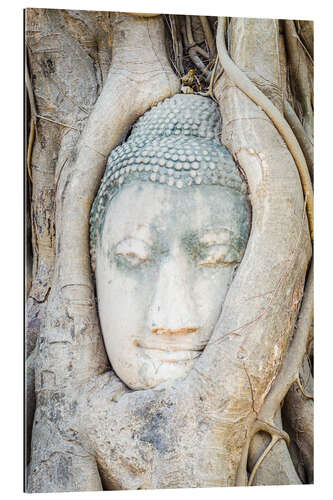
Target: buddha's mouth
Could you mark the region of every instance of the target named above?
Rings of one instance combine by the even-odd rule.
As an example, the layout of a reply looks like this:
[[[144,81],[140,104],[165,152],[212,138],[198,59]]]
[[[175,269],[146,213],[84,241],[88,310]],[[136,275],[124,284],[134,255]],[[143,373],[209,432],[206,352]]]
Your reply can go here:
[[[148,346],[140,344],[138,346],[148,358],[158,361],[170,363],[190,361],[196,359],[202,354],[203,348],[194,348],[186,346]]]

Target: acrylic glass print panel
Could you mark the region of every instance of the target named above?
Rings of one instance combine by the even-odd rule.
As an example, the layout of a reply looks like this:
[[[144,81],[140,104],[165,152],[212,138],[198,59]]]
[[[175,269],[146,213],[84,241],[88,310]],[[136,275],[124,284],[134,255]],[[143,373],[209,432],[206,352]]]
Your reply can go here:
[[[29,492],[47,492],[305,484],[313,483],[313,281],[312,258],[313,222],[313,22],[305,21],[45,9],[25,9],[26,164],[25,453],[25,489]]]

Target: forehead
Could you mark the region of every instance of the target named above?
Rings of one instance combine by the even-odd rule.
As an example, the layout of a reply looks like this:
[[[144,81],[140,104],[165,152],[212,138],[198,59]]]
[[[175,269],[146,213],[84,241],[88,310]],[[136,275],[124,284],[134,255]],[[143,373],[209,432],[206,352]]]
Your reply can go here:
[[[181,235],[190,232],[207,237],[208,232],[231,232],[237,235],[245,237],[246,226],[248,209],[245,197],[236,191],[225,187],[210,185],[204,185],[178,188],[146,182],[136,182],[124,186],[111,201],[106,213],[102,236],[115,241],[133,234],[138,236],[161,237]]]

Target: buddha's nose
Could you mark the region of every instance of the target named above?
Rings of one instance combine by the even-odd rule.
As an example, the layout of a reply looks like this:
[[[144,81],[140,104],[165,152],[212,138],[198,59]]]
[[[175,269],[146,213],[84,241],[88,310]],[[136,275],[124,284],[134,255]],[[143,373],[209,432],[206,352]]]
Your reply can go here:
[[[179,253],[175,255],[169,255],[161,265],[151,308],[151,330],[154,335],[169,335],[174,337],[180,335],[193,334],[199,329],[199,320],[193,298],[193,291],[191,288],[191,282],[189,270],[184,256]]]

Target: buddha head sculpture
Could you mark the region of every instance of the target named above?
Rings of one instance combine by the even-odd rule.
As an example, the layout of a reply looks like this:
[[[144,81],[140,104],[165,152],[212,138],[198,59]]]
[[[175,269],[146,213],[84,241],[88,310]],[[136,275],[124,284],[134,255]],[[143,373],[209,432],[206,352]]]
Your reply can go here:
[[[217,106],[212,100],[198,95],[176,95],[153,108],[139,119],[126,142],[114,149],[109,157],[105,173],[91,212],[91,251],[93,268],[95,272],[99,314],[106,350],[113,369],[124,383],[132,389],[148,389],[166,381],[185,377],[209,341],[222,308],[228,289],[245,250],[250,226],[250,215],[246,192],[247,188],[229,152],[219,143],[220,117]]]

